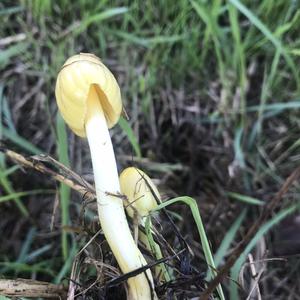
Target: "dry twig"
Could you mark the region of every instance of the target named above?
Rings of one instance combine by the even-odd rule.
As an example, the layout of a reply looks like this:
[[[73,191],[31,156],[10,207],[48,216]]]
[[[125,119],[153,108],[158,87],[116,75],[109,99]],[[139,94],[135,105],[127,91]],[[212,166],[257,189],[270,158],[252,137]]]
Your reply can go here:
[[[57,285],[46,282],[39,281],[26,279],[22,279],[8,280],[0,279],[0,295],[11,297],[22,297],[39,298],[66,299],[67,292],[66,289],[63,285]]]
[[[94,189],[91,185],[78,175],[71,170],[61,164],[51,157],[42,155],[26,157],[5,147],[1,144],[0,150],[11,160],[19,164],[24,167],[34,169],[40,172],[49,176],[53,179],[62,183],[63,183],[79,193],[87,199],[95,199],[96,197]],[[49,163],[61,170],[63,174],[59,173],[48,167],[47,167],[45,163]]]

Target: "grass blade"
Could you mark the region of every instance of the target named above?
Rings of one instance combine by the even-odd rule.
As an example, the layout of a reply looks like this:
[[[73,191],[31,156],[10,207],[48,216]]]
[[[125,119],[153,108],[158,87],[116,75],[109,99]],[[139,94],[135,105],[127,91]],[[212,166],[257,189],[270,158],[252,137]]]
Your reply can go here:
[[[52,245],[48,245],[50,244],[46,245],[45,245],[36,250],[35,250],[26,256],[25,261],[27,263],[29,263],[37,259],[38,257],[47,252],[52,248]]]
[[[239,272],[242,266],[246,259],[248,254],[262,237],[264,235],[272,228],[277,224],[280,222],[289,215],[296,211],[299,207],[298,205],[294,205],[292,206],[284,209],[273,217],[273,218],[266,223],[261,227],[253,238],[249,243],[244,251],[234,265],[231,270],[231,276],[232,280],[230,284],[230,299],[239,299],[238,292],[238,287],[236,283],[238,279]]]
[[[210,245],[206,235],[205,229],[203,224],[196,200],[190,197],[186,196],[181,196],[183,197],[178,197],[164,202],[159,205],[158,206],[155,210],[156,211],[157,211],[168,206],[172,204],[181,202],[189,206],[190,209],[197,227],[201,242],[203,251],[208,265],[208,279],[213,278],[215,277],[216,273],[215,269],[216,269],[212,253],[210,249]],[[222,300],[226,300],[225,299],[221,285],[219,284],[217,288],[217,293],[218,291],[219,296]]]
[[[289,109],[299,109],[300,107],[300,99],[296,99],[296,100],[284,103],[281,102],[268,104],[264,105],[264,111],[268,111],[272,110],[276,111],[277,110],[281,111]],[[260,110],[261,105],[256,105],[254,106],[249,106],[246,110],[249,112],[255,112]]]
[[[115,16],[121,15],[126,13],[127,11],[128,13],[128,8],[126,7],[114,7],[116,8],[107,9],[106,11],[89,16],[87,18],[83,19],[79,27],[76,28],[75,33],[78,34],[84,31],[90,25],[94,23],[96,23],[98,24],[103,21],[111,18]]]
[[[27,254],[29,251],[34,238],[36,234],[36,228],[31,228],[27,234],[26,238],[23,244],[19,255],[17,260],[15,261],[18,263],[24,263],[26,259],[27,255]]]
[[[5,50],[2,50],[0,53],[0,67],[3,68],[8,64],[9,64],[11,58],[22,53],[28,48],[28,44],[26,43],[18,43],[18,44],[11,46]]]
[[[46,274],[52,276],[54,275],[54,272],[49,268],[48,261],[43,261],[43,262],[32,265],[16,262],[0,262],[0,267],[4,267],[1,270],[2,274],[4,269],[6,271],[9,270],[14,271],[16,275],[22,272],[22,273],[37,274],[37,273]]]
[[[133,44],[135,44],[146,48],[150,48],[160,44],[172,44],[182,40],[185,39],[185,35],[173,35],[169,36],[157,35],[153,37],[141,37],[128,32],[112,30],[111,33]]]
[[[134,150],[135,154],[138,158],[141,158],[141,151],[136,137],[133,131],[128,122],[125,118],[121,117],[120,116],[119,123],[119,124],[121,128],[126,135],[130,142]]]
[[[6,169],[7,170],[3,170],[0,174],[0,180],[12,174],[16,171],[20,169],[20,166],[19,165],[15,165],[11,167]]]
[[[258,17],[253,14],[251,10],[250,10],[242,3],[238,0],[229,0],[229,2],[237,8],[242,14],[246,16],[253,25],[260,30],[263,34],[275,47],[284,57],[289,66],[293,72],[295,80],[297,81],[297,85],[299,86],[299,80],[296,67],[292,59],[283,47],[281,42],[268,28]]]
[[[217,251],[214,257],[214,259],[216,267],[218,267],[226,255],[229,248],[236,235],[237,232],[245,218],[247,213],[247,209],[244,209],[236,220],[231,227],[230,227],[222,241],[220,246]]]
[[[57,148],[59,160],[61,163],[68,167],[70,166],[69,158],[68,153],[68,144],[67,140],[68,140],[67,136],[65,123],[59,112],[56,119],[57,141]],[[70,196],[71,192],[69,187],[61,183],[59,190],[61,207],[62,215],[62,228],[67,225],[69,225],[69,212]],[[68,248],[67,233],[62,229],[62,248],[63,256],[65,260],[68,258]]]
[[[22,202],[18,196],[16,196],[15,192],[10,181],[9,182],[8,176],[14,172],[18,167],[14,166],[8,169],[6,169],[6,167],[5,158],[3,153],[0,153],[0,183],[4,191],[9,195],[14,195],[13,200],[21,213],[24,217],[28,217],[29,213],[26,207]],[[2,138],[4,133],[6,133],[5,129],[3,125],[2,115],[2,113],[5,118],[6,116],[6,121],[9,121],[11,119],[11,115],[8,109],[6,100],[3,94],[3,87],[1,84],[0,89],[0,141]],[[11,131],[14,132],[14,130]]]
[[[227,195],[232,198],[239,201],[249,204],[254,205],[264,205],[264,202],[258,199],[248,196],[233,192],[227,192]]]
[[[34,145],[24,138],[15,133],[8,129],[4,127],[3,126],[2,131],[4,137],[25,150],[26,150],[32,154],[37,155],[42,153],[43,151]]]
[[[1,9],[0,12],[0,16],[12,14],[20,12],[24,10],[24,7],[20,6],[14,6],[12,7],[8,7],[4,9]]]
[[[73,245],[69,253],[69,255],[65,261],[65,262],[60,271],[57,275],[54,280],[54,283],[58,284],[61,283],[62,280],[71,269],[72,267],[73,260],[76,254],[77,250],[76,243],[73,243]]]
[[[0,198],[0,203],[5,202],[12,200],[19,199],[26,196],[33,195],[49,193],[53,193],[53,191],[49,190],[31,190],[33,191],[16,192],[12,192],[8,194],[10,195],[2,196]]]
[[[22,202],[12,187],[12,186],[7,176],[4,175],[5,171],[4,167],[3,169],[4,164],[1,163],[0,166],[0,175],[1,173],[0,179],[0,183],[3,188],[8,195],[8,196],[13,195],[13,200],[24,217],[28,217],[29,215],[29,213],[26,207]],[[1,204],[1,199],[0,202]]]

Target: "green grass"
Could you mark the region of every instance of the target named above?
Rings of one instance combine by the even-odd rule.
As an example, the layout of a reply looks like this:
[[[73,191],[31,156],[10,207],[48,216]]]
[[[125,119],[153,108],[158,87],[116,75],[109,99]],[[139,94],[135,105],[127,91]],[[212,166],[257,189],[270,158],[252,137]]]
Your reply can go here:
[[[137,138],[134,133],[128,122],[125,118],[121,117],[118,124],[126,135],[131,144],[132,147],[134,151],[134,154],[139,158],[141,158],[141,151]]]
[[[44,190],[34,190],[32,191],[27,191],[15,193],[10,193],[9,195],[3,196],[0,197],[0,203],[5,202],[16,199],[16,198],[19,199],[22,197],[28,196],[30,195],[45,194],[48,192]],[[53,191],[50,192],[53,193]]]
[[[255,205],[264,205],[264,202],[260,200],[253,197],[248,196],[246,195],[242,195],[238,193],[230,192],[228,192],[227,195],[231,198],[248,204]]]
[[[65,261],[69,256],[68,243],[67,238],[67,234],[63,227],[70,224],[69,208],[71,191],[69,187],[62,183],[61,182],[59,190],[59,195],[61,208],[62,238],[62,254]],[[66,126],[60,114],[58,112],[56,120],[57,146],[58,158],[61,163],[67,167],[70,167],[70,164],[68,152],[68,139],[66,130]]]
[[[63,121],[56,113],[54,91],[56,74],[67,57],[79,52],[91,52],[96,54],[110,67],[120,83],[124,104],[130,119],[121,118],[119,125],[121,129],[114,135],[117,155],[134,155],[136,160],[156,176],[166,182],[180,194],[190,189],[192,196],[201,202],[203,195],[221,202],[228,197],[230,204],[241,207],[232,220],[224,220],[225,233],[210,225],[208,235],[214,242],[215,264],[220,266],[247,226],[256,219],[261,206],[270,199],[298,163],[299,142],[300,42],[299,30],[300,22],[299,1],[273,0],[252,1],[227,0],[198,1],[194,0],[139,1],[75,1],[59,0],[13,1],[5,0],[0,3],[0,66],[1,72],[0,95],[0,138],[16,150],[29,155],[50,154],[83,175],[91,171],[83,143],[70,137]],[[4,276],[17,272],[33,277],[37,273],[57,282],[69,276],[72,260],[78,247],[74,234],[66,233],[66,228],[80,223],[80,210],[68,187],[59,184],[58,189],[61,212],[58,224],[61,239],[56,246],[62,255],[56,259],[47,257],[50,244],[40,245],[33,239],[34,249],[26,251],[27,255],[36,255],[34,263],[13,258],[13,253],[0,256]],[[32,214],[28,199],[35,199],[37,193],[43,193],[54,186],[45,179],[45,186],[37,186],[35,182],[29,183],[30,173],[23,176],[22,169],[9,161],[0,153],[0,208],[16,214],[16,219],[29,220]],[[282,201],[282,207],[270,221],[261,228],[244,253],[251,251],[260,236],[265,235],[291,211],[289,193]],[[234,283],[227,280],[222,287],[231,294],[230,299],[238,299],[238,290]],[[244,254],[232,270],[232,275],[235,280],[245,258]],[[209,222],[210,216],[201,211],[205,227],[201,229],[202,239],[206,233],[204,229]],[[20,41],[13,38],[22,32],[27,37]],[[208,264],[212,263],[212,253],[206,252]],[[28,233],[36,226],[26,223]],[[26,246],[28,236],[18,245]],[[210,251],[211,246],[204,242],[204,249]],[[192,132],[186,129],[185,124],[193,127]],[[36,91],[39,79],[44,81]],[[192,183],[196,181],[195,188],[191,190]],[[182,139],[182,133],[190,137]],[[120,132],[125,139],[118,138]],[[44,197],[55,197],[48,193]]]
[[[238,276],[243,264],[247,258],[247,254],[251,251],[262,237],[264,235],[277,224],[285,218],[295,212],[299,207],[298,205],[294,205],[284,209],[263,225],[249,243],[244,251],[234,265],[231,270],[231,281],[232,279],[230,286],[230,299],[238,299],[238,286],[236,283],[237,279],[238,281]]]
[[[207,279],[209,280],[215,277],[217,273],[216,270],[216,266],[214,260],[213,255],[211,251],[209,241],[206,235],[206,231],[204,226],[202,220],[196,200],[190,197],[184,196],[172,199],[168,200],[158,205],[158,207],[154,211],[158,211],[170,205],[178,203],[182,203],[188,206],[192,214],[195,224],[196,224],[203,251],[206,261],[208,269],[208,274]],[[216,289],[220,299],[225,299],[225,297],[221,285],[219,284]]]
[[[247,214],[247,209],[244,209],[226,233],[215,255],[214,254],[214,259],[216,267],[218,267],[226,256],[228,252],[229,248],[231,244],[235,239],[238,231]]]

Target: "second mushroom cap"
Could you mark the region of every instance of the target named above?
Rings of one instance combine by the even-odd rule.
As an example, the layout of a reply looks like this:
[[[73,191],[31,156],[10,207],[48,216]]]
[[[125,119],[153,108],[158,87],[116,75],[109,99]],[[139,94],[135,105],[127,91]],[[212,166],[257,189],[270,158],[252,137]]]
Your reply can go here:
[[[156,208],[158,204],[157,203],[156,198],[160,199],[160,195],[156,187],[150,178],[144,172],[137,168],[133,167],[127,167],[120,175],[120,183],[121,191],[127,198],[128,202],[126,206],[126,210],[130,217],[134,217],[136,211],[140,217],[144,217],[148,215],[150,211]],[[153,192],[155,195],[154,197]]]

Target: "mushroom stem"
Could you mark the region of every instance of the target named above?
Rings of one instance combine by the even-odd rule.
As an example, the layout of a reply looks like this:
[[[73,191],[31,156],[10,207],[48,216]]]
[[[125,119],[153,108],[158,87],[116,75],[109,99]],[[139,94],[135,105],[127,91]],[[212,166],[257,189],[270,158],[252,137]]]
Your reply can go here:
[[[105,116],[95,87],[92,84],[89,91],[87,110],[85,124],[85,128],[91,154],[94,176],[97,197],[98,211],[100,221],[103,232],[110,247],[123,273],[127,273],[147,264],[143,256],[137,247],[134,241],[128,225],[123,206],[123,200],[118,195],[120,192],[120,187],[116,161],[110,136]],[[147,276],[143,273],[129,279],[128,278],[129,294],[129,300],[146,299],[152,299],[153,280],[150,270],[146,271]],[[150,281],[152,287],[148,286]]]

